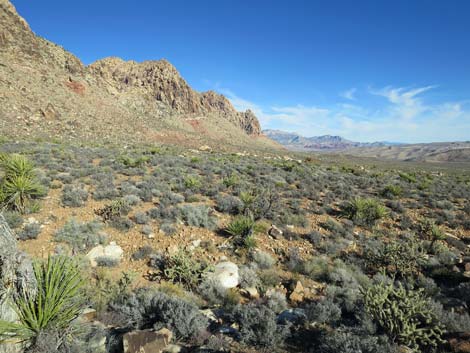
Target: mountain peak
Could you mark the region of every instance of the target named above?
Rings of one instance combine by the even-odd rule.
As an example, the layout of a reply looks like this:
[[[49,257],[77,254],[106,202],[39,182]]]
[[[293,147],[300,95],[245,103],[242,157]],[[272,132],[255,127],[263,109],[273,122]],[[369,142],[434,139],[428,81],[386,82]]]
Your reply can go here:
[[[62,136],[66,138],[93,140],[108,139],[119,141],[132,139],[153,141],[170,136],[191,136],[195,133],[199,138],[187,137],[188,144],[198,140],[211,139],[219,141],[230,139],[232,144],[246,140],[244,136],[258,136],[261,130],[258,120],[252,111],[238,112],[226,97],[213,91],[200,93],[192,89],[172,64],[166,59],[139,62],[115,57],[104,58],[86,66],[76,57],[61,47],[35,35],[8,0],[0,0],[0,92],[5,98],[0,107],[0,135],[20,137],[26,135],[36,137]],[[248,139],[252,144],[259,140]]]

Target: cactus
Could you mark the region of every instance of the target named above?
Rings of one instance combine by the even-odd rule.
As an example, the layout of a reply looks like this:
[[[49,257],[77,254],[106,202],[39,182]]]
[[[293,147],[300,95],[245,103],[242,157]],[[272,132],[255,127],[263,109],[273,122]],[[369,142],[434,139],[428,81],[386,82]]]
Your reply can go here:
[[[431,348],[435,348],[440,344],[444,342],[441,338],[444,331],[443,327],[438,320],[422,290],[411,290],[404,288],[400,282],[397,287],[393,283],[387,284],[383,283],[379,283],[368,288],[364,293],[364,302],[366,310],[378,324],[383,331],[396,343],[408,346],[415,352],[420,352],[424,349]]]

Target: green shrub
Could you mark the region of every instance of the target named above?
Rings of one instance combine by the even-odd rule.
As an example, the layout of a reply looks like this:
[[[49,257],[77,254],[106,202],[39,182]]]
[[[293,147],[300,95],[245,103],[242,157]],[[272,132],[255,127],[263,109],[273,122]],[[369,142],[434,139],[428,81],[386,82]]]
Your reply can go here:
[[[14,308],[19,317],[19,323],[0,321],[0,341],[14,339],[20,341],[34,342],[35,338],[42,332],[53,329],[65,335],[69,334],[69,328],[74,320],[79,316],[85,302],[81,289],[84,283],[81,277],[78,267],[70,260],[64,257],[49,257],[46,262],[34,264],[34,272],[37,283],[37,292],[22,292],[13,298]]]
[[[355,224],[367,226],[373,226],[379,220],[387,216],[387,208],[374,199],[356,198],[346,204],[343,208],[343,214],[348,218],[353,221]]]
[[[416,352],[420,352],[424,349],[436,347],[444,341],[440,338],[443,333],[443,328],[431,307],[430,302],[423,294],[423,289],[417,290],[405,289],[400,282],[396,287],[393,283],[388,284],[382,283],[370,286],[364,293],[364,304],[366,310],[380,327],[389,337],[394,342],[405,345]]]
[[[125,199],[119,199],[113,201],[109,204],[95,211],[95,214],[101,217],[105,222],[110,221],[117,220],[126,215],[130,212],[131,208]]]
[[[202,275],[205,270],[205,266],[202,264],[192,259],[191,254],[185,250],[181,249],[176,253],[169,256],[166,260],[165,264],[164,273],[165,277],[174,282],[180,283],[184,285],[188,288],[194,288],[201,282]]]
[[[234,236],[238,237],[245,238],[249,236],[253,233],[255,225],[255,221],[251,217],[243,216],[239,216],[234,219],[226,228],[226,232]]]
[[[418,274],[424,261],[425,255],[421,242],[420,242],[413,238],[408,238],[406,239],[393,241],[389,243],[383,243],[377,248],[366,248],[366,256],[365,256],[369,269],[374,272],[384,271],[393,276],[398,276],[402,278],[413,276]]]
[[[392,198],[401,196],[403,192],[401,186],[393,184],[391,184],[386,186],[385,186],[383,190],[381,191],[381,195],[388,198]]]
[[[37,179],[33,163],[23,156],[16,154],[10,155],[0,155],[0,167],[3,171],[4,174],[0,184],[0,202],[3,206],[25,213],[31,203],[32,199],[37,198],[44,195],[45,191],[44,189]]]

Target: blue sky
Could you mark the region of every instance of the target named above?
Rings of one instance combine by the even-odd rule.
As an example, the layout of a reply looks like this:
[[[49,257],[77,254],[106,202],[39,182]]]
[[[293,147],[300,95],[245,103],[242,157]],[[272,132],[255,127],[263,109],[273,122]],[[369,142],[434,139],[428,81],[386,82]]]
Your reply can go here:
[[[232,0],[180,0],[100,1],[11,0],[36,33],[70,50],[87,64],[104,57],[115,56],[139,61],[165,58],[174,64],[191,86],[200,91],[214,89],[226,95],[238,109],[250,108],[256,112],[264,128],[275,128],[298,132],[306,136],[336,134],[355,140],[372,141],[428,142],[470,139],[470,0],[326,0],[322,1]]]

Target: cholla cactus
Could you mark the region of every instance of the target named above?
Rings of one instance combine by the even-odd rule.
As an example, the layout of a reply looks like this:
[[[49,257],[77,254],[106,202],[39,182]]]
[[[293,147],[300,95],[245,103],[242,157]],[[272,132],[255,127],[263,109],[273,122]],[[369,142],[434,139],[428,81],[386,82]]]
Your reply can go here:
[[[422,348],[433,348],[438,346],[442,341],[443,327],[438,320],[422,290],[409,290],[403,287],[400,282],[397,287],[392,283],[388,284],[380,283],[370,287],[365,291],[364,296],[365,307],[367,311],[394,342],[408,346],[415,352],[420,352]]]

